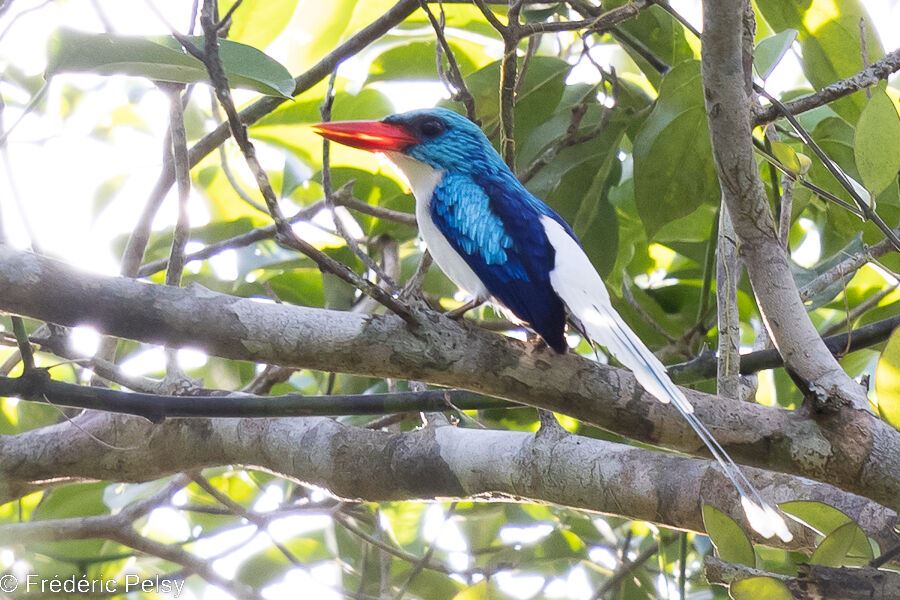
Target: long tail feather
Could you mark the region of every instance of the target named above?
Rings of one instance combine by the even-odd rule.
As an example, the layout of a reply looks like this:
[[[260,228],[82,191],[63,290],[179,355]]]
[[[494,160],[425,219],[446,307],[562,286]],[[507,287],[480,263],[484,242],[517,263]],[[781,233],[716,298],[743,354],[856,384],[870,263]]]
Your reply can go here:
[[[784,520],[762,497],[733,460],[700,420],[694,414],[693,408],[680,389],[670,379],[663,365],[621,318],[611,305],[606,287],[577,242],[557,223],[551,219],[544,219],[544,225],[549,239],[557,252],[556,268],[551,274],[551,284],[580,323],[590,340],[605,347],[618,361],[631,370],[640,385],[663,403],[672,403],[706,446],[740,494],[742,506],[751,527],[767,539],[776,535],[786,542],[793,539]]]

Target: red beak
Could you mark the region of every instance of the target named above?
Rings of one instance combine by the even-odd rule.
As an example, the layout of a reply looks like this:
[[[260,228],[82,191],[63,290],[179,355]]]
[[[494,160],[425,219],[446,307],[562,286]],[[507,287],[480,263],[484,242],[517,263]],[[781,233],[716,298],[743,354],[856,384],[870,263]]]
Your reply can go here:
[[[420,143],[419,139],[413,136],[404,126],[384,123],[380,121],[340,121],[336,122],[321,123],[311,126],[315,132],[329,140],[356,148],[374,152],[401,151],[410,145]]]

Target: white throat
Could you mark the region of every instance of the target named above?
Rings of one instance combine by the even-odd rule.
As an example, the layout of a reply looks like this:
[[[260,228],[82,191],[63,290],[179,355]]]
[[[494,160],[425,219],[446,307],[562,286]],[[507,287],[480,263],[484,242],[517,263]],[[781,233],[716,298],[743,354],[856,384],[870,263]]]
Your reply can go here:
[[[433,167],[399,152],[385,152],[386,156],[407,181],[416,200],[416,215],[419,231],[434,260],[445,274],[458,286],[479,300],[484,301],[490,299],[490,294],[476,275],[461,256],[453,248],[432,220],[430,207],[434,190],[444,177],[444,171]]]

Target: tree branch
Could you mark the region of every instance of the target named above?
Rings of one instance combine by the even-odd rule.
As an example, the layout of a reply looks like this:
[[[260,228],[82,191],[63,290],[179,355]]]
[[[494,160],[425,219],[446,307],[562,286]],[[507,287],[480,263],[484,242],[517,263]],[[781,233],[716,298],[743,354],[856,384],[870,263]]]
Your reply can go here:
[[[702,44],[702,70],[708,120],[719,181],[740,242],[743,256],[764,322],[785,363],[809,388],[801,391],[821,407],[845,404],[866,410],[868,403],[863,389],[850,379],[827,349],[810,320],[801,301],[785,255],[780,245],[753,153],[749,105],[743,69],[742,30],[743,0],[724,0],[716,4],[704,3],[704,30]]]
[[[194,347],[225,358],[370,376],[418,380],[449,387],[457,387],[559,412],[642,441],[690,453],[702,453],[703,445],[671,406],[659,403],[641,389],[629,372],[595,363],[574,354],[558,355],[548,349],[524,344],[417,307],[423,326],[412,331],[394,315],[365,315],[321,309],[265,303],[218,294],[201,287],[175,288],[83,273],[50,259],[0,245],[0,310],[67,325],[91,324],[104,333],[152,343]],[[900,433],[869,413],[844,407],[811,421],[806,411],[789,411],[748,403],[723,402],[720,398],[685,389],[698,417],[735,459],[825,481],[893,507],[900,506]]]
[[[812,94],[784,103],[785,108],[792,114],[796,115],[827,104],[840,98],[876,84],[881,80],[885,80],[892,74],[900,70],[900,49],[895,49],[868,67],[848,78],[833,83]],[[774,121],[782,117],[781,111],[774,104],[757,109],[752,116],[752,122],[754,127]]]
[[[87,412],[69,421],[14,436],[0,437],[0,498],[7,502],[20,489],[36,482],[94,479],[143,482],[172,473],[230,464],[251,466],[330,490],[335,496],[349,500],[379,502],[419,499],[462,499],[484,498],[546,502],[659,523],[668,526],[702,531],[701,502],[713,504],[741,523],[744,517],[736,495],[712,460],[688,458],[574,435],[544,436],[523,432],[435,426],[400,433],[378,432],[344,425],[327,418],[239,419],[174,419],[155,425],[138,418]],[[778,502],[800,497],[825,502],[845,512],[885,547],[889,545],[897,513],[870,501],[806,479],[749,468],[747,475],[766,498]],[[809,552],[816,543],[814,531],[793,525],[794,540],[784,548]],[[93,439],[142,440],[140,446],[110,451]],[[21,532],[6,528],[7,539]]]
[[[776,574],[738,564],[729,563],[716,557],[709,556],[705,560],[705,572],[709,582],[730,585],[745,578],[761,576],[776,578],[786,585],[795,599],[838,600],[889,600],[900,597],[900,574],[892,571],[874,569],[869,567],[857,568],[840,567],[840,568],[804,564],[798,566],[798,574],[795,578],[781,574]]]
[[[41,370],[16,378],[0,377],[0,397],[19,397],[23,399],[48,402],[55,405],[139,416],[154,422],[180,417],[239,417],[248,418],[263,417],[373,415],[422,411],[468,410],[517,407],[515,404],[461,390],[432,390],[373,394],[306,396],[298,393],[275,396],[258,396],[249,394],[206,391],[211,393],[200,395],[162,395],[114,390],[108,388],[79,385],[50,380],[46,371]]]
[[[894,329],[900,325],[900,315],[889,318],[862,326],[849,332],[823,338],[823,341],[833,356],[839,358],[851,352],[877,344],[886,340]],[[702,353],[693,360],[668,367],[668,371],[674,380],[684,385],[695,383],[716,377],[716,352],[708,351]],[[740,374],[749,375],[767,369],[782,367],[784,362],[776,349],[766,349],[752,352],[740,356]]]

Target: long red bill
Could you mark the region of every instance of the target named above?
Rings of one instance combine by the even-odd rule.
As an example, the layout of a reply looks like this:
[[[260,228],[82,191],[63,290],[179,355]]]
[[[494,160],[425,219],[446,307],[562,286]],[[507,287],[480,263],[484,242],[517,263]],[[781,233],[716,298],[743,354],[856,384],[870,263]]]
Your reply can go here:
[[[418,143],[420,140],[414,136],[403,126],[384,123],[380,121],[341,121],[321,123],[311,126],[315,132],[329,140],[349,146],[374,152],[395,151],[401,151],[412,144]]]

